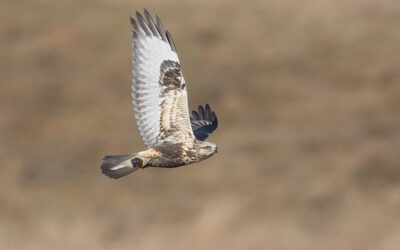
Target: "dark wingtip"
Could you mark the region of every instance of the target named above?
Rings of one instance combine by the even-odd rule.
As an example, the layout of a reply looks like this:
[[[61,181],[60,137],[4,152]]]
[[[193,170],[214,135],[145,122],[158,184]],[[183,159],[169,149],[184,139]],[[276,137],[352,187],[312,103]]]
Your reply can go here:
[[[153,34],[154,36],[159,37],[160,37],[159,33],[156,27],[155,26],[154,20],[153,19],[150,13],[145,9],[144,8],[144,12],[147,22],[148,26]]]
[[[202,105],[199,105],[198,109],[199,113],[199,115],[200,119],[204,119],[205,117],[205,111]]]
[[[136,16],[138,23],[139,21],[140,26],[145,33],[146,35],[151,36],[152,34],[152,33],[145,20],[141,14],[137,11],[136,12]]]
[[[214,111],[212,111],[211,116],[211,121],[213,122],[217,119],[216,115]]]
[[[212,111],[210,105],[206,104],[204,107],[201,105],[198,106],[198,111],[194,110],[192,113],[193,119],[191,119],[191,123],[194,134],[196,138],[202,141],[203,141],[209,137],[218,126],[218,122],[217,117],[214,111]]]
[[[140,13],[141,12],[135,11],[136,18],[139,22],[139,18],[142,17]]]
[[[176,48],[174,42],[170,33],[167,29],[166,31],[166,36],[170,45],[172,50],[175,52],[176,52]]]
[[[210,120],[211,122],[211,110],[209,105],[207,103],[205,106],[205,118],[206,120]]]
[[[215,130],[218,126],[218,120],[216,115],[214,111],[213,111],[211,116],[211,120],[215,127]]]
[[[136,16],[136,21],[135,19],[131,17],[130,20],[131,24],[134,28],[134,31],[138,33],[139,32],[139,28],[148,36],[155,36],[161,39],[169,44],[172,51],[176,52],[176,47],[172,37],[169,31],[164,29],[160,19],[157,15],[158,14],[154,14],[155,22],[149,11],[145,8],[143,10],[144,14],[144,18],[141,13],[137,11],[135,12]]]
[[[192,110],[192,113],[193,119],[198,120],[200,119],[199,114],[198,112],[194,110],[193,112]]]
[[[166,36],[166,33],[164,29],[160,19],[156,13],[155,15],[156,23],[156,27],[159,33],[160,34],[163,41],[168,42],[168,40]]]
[[[131,25],[134,29],[135,32],[138,32],[139,30],[136,20],[132,17],[130,17],[130,21]]]
[[[144,7],[143,11],[146,17],[148,16],[151,17],[151,15],[149,11],[145,8]]]

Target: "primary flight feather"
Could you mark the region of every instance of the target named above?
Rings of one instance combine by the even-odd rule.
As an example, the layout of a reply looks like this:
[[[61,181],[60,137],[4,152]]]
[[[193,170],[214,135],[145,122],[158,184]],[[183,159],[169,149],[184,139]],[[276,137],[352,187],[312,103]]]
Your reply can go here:
[[[132,34],[133,40],[132,44],[133,50],[133,67],[132,96],[136,119],[139,130],[144,142],[147,146],[147,150],[128,155],[106,156],[102,159],[101,172],[107,176],[116,179],[126,175],[140,168],[153,167],[160,167],[173,168],[204,160],[217,152],[217,146],[213,143],[204,141],[218,126],[217,117],[208,104],[198,107],[198,111],[192,111],[192,118],[189,114],[186,82],[183,76],[179,60],[171,34],[163,27],[159,18],[155,14],[155,21],[145,8],[144,17],[136,11],[136,20],[131,17],[130,21],[133,28]]]

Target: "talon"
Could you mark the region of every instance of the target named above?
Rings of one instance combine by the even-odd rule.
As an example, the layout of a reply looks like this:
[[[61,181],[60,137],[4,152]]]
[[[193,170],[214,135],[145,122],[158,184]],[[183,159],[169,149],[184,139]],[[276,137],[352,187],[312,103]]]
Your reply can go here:
[[[131,160],[132,165],[134,168],[139,167],[143,167],[143,161],[139,158],[135,158]]]

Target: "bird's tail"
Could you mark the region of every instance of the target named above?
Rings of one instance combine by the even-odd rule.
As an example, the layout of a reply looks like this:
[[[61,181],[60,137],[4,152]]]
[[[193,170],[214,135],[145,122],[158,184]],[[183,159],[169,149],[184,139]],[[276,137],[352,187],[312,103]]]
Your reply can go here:
[[[130,155],[105,156],[102,160],[101,167],[100,166],[101,172],[101,173],[112,179],[117,179],[133,172],[142,167],[142,163],[143,163],[141,159],[137,157],[134,157],[138,154],[132,154]]]

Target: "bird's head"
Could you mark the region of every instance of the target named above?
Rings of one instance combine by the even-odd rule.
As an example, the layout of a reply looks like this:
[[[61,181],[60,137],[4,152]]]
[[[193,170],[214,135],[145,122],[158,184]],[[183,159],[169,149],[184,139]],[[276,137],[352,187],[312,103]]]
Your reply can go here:
[[[217,153],[217,145],[213,143],[204,141],[201,141],[200,145],[198,151],[199,149],[199,155],[203,156],[204,158],[204,159],[209,157],[216,153]]]

